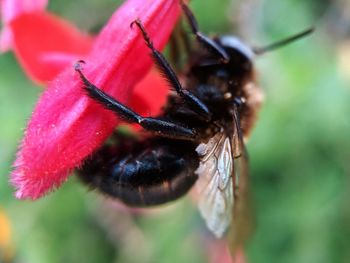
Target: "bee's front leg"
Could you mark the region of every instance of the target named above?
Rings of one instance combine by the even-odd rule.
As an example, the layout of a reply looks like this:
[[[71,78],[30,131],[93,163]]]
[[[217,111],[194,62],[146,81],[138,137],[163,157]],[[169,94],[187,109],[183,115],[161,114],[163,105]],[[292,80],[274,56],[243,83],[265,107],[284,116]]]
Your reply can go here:
[[[154,60],[159,69],[163,74],[170,84],[175,90],[179,96],[183,98],[183,99],[192,110],[197,113],[200,118],[204,120],[210,122],[212,115],[207,106],[198,98],[194,94],[187,90],[183,88],[174,71],[169,64],[166,59],[161,52],[156,49],[155,48],[143,25],[141,21],[137,19],[131,25],[132,27],[135,23],[142,33],[142,34],[147,46],[150,48]]]
[[[84,87],[90,97],[101,104],[107,109],[117,113],[119,117],[126,121],[130,123],[136,123],[143,127],[146,130],[154,133],[157,135],[176,139],[193,140],[196,138],[196,130],[175,123],[170,121],[164,120],[157,118],[147,117],[143,117],[139,115],[131,109],[121,103],[115,99],[98,88],[89,81],[81,71],[81,68],[78,63],[75,68],[84,84]]]

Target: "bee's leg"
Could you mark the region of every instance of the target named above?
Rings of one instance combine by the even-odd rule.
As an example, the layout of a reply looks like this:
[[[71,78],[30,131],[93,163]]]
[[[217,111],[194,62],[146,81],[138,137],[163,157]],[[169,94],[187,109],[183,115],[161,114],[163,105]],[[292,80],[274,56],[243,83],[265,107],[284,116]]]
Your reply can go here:
[[[171,85],[175,90],[185,101],[193,111],[197,113],[201,118],[207,121],[211,120],[211,113],[205,104],[193,94],[189,91],[183,88],[176,75],[174,71],[169,64],[163,55],[157,50],[155,48],[140,20],[136,20],[130,25],[136,24],[141,31],[144,39],[147,45],[151,50],[154,60],[159,69],[167,79]]]
[[[214,41],[210,38],[206,36],[202,33],[199,30],[198,24],[196,19],[192,12],[187,5],[181,0],[180,2],[185,15],[187,19],[193,34],[195,35],[199,43],[210,51],[224,61],[228,61],[229,60],[229,56],[226,51],[222,48]]]
[[[171,122],[155,118],[147,117],[143,117],[139,115],[126,106],[116,100],[98,88],[89,81],[82,72],[80,66],[77,64],[74,69],[78,72],[88,94],[91,98],[100,103],[107,109],[117,113],[119,117],[126,121],[130,123],[137,123],[145,129],[145,130],[156,133],[158,135],[171,138],[183,139],[187,140],[191,140],[195,139],[196,133],[194,130]]]

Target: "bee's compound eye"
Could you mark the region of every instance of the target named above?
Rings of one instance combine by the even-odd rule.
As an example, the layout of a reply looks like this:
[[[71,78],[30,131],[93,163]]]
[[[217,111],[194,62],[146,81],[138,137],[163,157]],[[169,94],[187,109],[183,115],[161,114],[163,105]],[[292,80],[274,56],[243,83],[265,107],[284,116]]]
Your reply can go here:
[[[233,53],[233,51],[235,51],[239,53],[245,57],[249,60],[252,61],[255,55],[252,49],[242,41],[238,38],[234,36],[226,35],[227,36],[222,36],[218,39],[221,45],[227,49],[231,49]]]

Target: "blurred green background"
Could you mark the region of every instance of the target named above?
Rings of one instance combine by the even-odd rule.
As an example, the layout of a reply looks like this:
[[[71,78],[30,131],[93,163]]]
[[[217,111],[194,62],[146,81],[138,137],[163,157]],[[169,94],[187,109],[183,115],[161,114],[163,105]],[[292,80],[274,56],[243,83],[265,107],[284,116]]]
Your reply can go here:
[[[250,44],[258,46],[269,43],[315,25],[317,30],[312,36],[258,58],[256,62],[259,81],[265,92],[265,103],[260,114],[260,118],[248,144],[250,158],[252,198],[255,216],[255,231],[246,245],[246,256],[249,262],[306,262],[311,263],[350,262],[350,211],[349,207],[350,183],[350,1],[256,0],[193,0],[191,5],[203,31],[207,33],[236,33]],[[73,176],[57,191],[36,202],[14,200],[12,187],[8,184],[8,177],[18,144],[32,109],[42,89],[28,81],[11,52],[0,56],[0,174],[0,214],[8,216],[12,227],[11,248],[5,248],[14,262],[29,263],[82,262],[208,262],[207,244],[210,237],[195,207],[188,198],[151,212],[129,211],[117,204],[103,201],[96,193],[89,192]],[[67,1],[49,0],[50,10],[75,22],[83,29],[95,32],[103,25],[120,1],[104,0]],[[0,238],[4,227],[0,222]]]

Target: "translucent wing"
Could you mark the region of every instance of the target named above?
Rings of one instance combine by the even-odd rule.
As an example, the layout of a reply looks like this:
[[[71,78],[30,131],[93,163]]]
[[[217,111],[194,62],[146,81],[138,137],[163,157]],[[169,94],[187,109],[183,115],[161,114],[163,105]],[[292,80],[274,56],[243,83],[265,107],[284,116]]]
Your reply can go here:
[[[224,132],[220,132],[213,136],[207,143],[203,143],[198,146],[196,150],[201,159],[200,164],[195,172],[198,176],[196,187],[199,192],[199,209],[208,227],[214,234],[217,238],[221,238],[231,224],[236,228],[237,224],[236,219],[241,217],[236,213],[241,213],[241,206],[244,206],[246,192],[248,172],[247,167],[247,160],[244,147],[241,131],[238,125],[239,121],[235,115],[234,130],[233,134],[228,135]]]
[[[248,162],[246,153],[244,147],[239,158],[235,158],[234,165],[234,178],[236,178],[234,191],[235,201],[233,209],[231,212],[232,214],[232,221],[228,235],[227,235],[229,243],[229,248],[233,256],[239,247],[241,247],[245,240],[248,238],[252,231],[253,227],[251,205],[249,191],[249,183]]]
[[[200,165],[195,172],[199,176],[196,186],[199,192],[199,209],[209,229],[213,232],[216,237],[222,237],[228,227],[231,223],[232,215],[232,211],[234,203],[234,190],[232,174],[233,170],[233,154],[231,140],[224,133],[218,133],[205,144],[203,143],[198,146],[196,150],[201,157]]]
[[[234,191],[235,201],[234,206],[232,212],[232,221],[230,231],[228,236],[229,242],[229,247],[232,254],[234,256],[237,250],[244,242],[249,236],[252,231],[253,227],[251,205],[249,191],[249,180],[248,157],[243,140],[243,135],[241,130],[239,127],[239,118],[237,110],[235,108],[234,115],[235,125],[235,129],[233,141],[234,153],[235,158],[234,161],[234,173],[233,177],[235,178]]]

